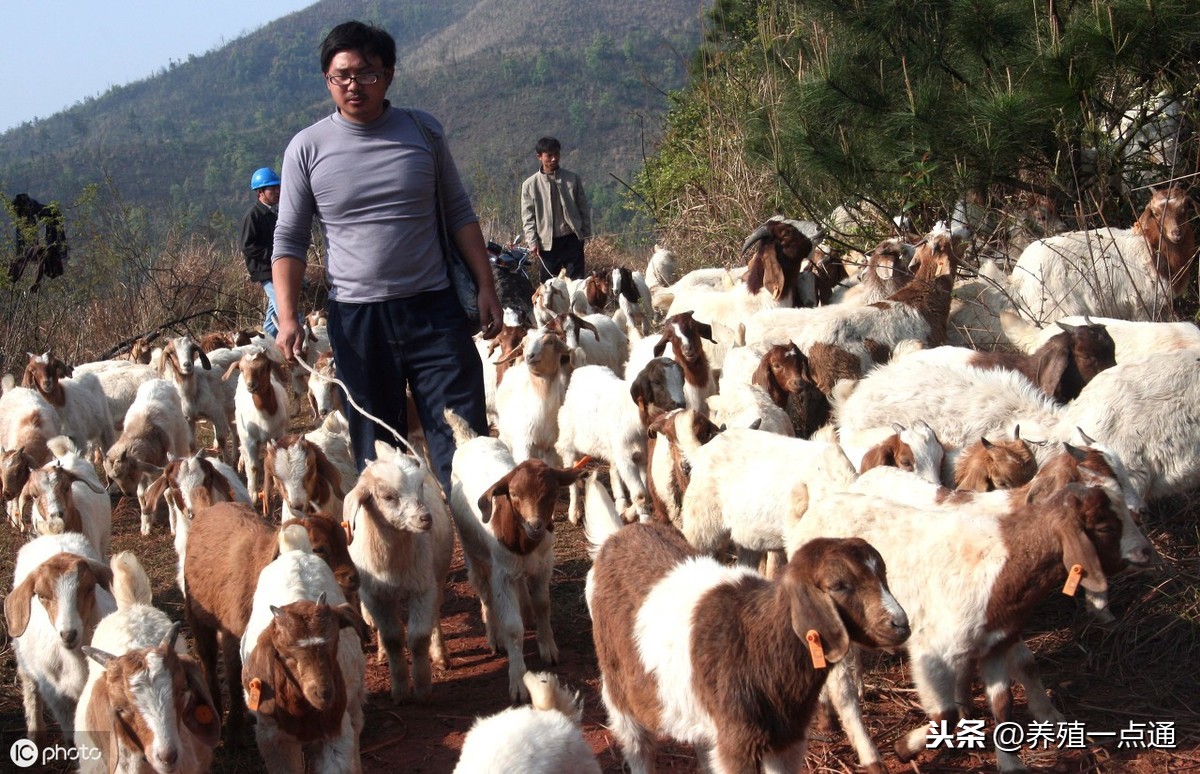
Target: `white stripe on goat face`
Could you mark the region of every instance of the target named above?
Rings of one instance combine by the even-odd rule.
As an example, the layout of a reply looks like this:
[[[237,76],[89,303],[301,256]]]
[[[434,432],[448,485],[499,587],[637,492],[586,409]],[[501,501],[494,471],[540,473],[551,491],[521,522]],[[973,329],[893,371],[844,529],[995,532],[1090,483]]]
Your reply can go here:
[[[302,443],[298,442],[285,447],[276,446],[276,452],[275,463],[277,476],[284,486],[286,502],[295,510],[302,512],[306,510],[308,503],[308,494],[304,484],[307,471],[307,453]]]
[[[78,567],[58,576],[55,582],[55,603],[56,609],[55,628],[65,646],[72,650],[83,644],[84,626],[79,610],[79,584]]]
[[[141,740],[146,747],[145,752],[148,762],[157,771],[171,771],[180,763],[181,743],[179,728],[179,708],[177,708],[173,672],[167,668],[163,654],[150,649],[145,656],[146,668],[133,674],[130,678],[130,689],[137,712],[149,734],[150,738]]]
[[[873,556],[866,559],[866,565],[876,577],[880,577],[880,588],[881,604],[884,609],[894,621],[902,620],[907,620],[907,614],[884,583],[881,575],[878,561]]]

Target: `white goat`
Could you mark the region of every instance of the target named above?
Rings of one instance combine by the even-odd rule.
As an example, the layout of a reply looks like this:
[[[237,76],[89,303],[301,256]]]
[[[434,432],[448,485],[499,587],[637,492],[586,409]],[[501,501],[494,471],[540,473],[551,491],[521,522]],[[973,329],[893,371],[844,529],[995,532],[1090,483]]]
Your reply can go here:
[[[487,718],[477,718],[464,740],[459,761],[454,771],[458,774],[509,774],[516,771],[525,774],[600,774],[601,769],[583,735],[580,726],[582,715],[582,703],[578,692],[573,693],[559,682],[555,674],[527,672],[523,681],[530,694],[532,706],[509,708]]]
[[[375,449],[377,457],[365,468],[354,489],[345,496],[344,512],[351,536],[349,549],[362,581],[359,590],[363,605],[379,632],[381,643],[387,654],[394,702],[431,696],[432,662],[445,670],[447,661],[440,623],[440,612],[454,544],[454,530],[437,481],[421,459],[400,452],[377,440]],[[406,624],[401,617],[402,607],[407,606],[407,644],[412,660],[412,684],[410,688],[404,645]]]
[[[111,535],[112,517],[111,502],[107,491],[101,483],[91,463],[79,456],[73,447],[69,447],[58,459],[30,472],[30,476],[18,501],[18,509],[24,513],[26,502],[32,502],[31,517],[34,533],[43,535],[76,532],[84,535],[102,558],[108,555]]]
[[[511,449],[515,460],[519,462],[532,457],[554,462],[554,447],[558,434],[558,413],[566,394],[571,372],[570,351],[561,337],[539,328],[528,333],[520,349],[509,355],[503,362],[516,359],[519,351],[523,359],[506,371],[496,393],[498,436]]]
[[[253,346],[239,360],[229,366],[222,378],[227,381],[236,370],[240,372],[235,395],[235,417],[241,453],[246,475],[247,487],[253,497],[259,497],[261,470],[260,447],[267,441],[280,438],[286,433],[289,421],[288,400],[279,362],[272,358],[261,347]]]
[[[184,413],[179,393],[170,381],[155,379],[143,383],[138,389],[137,397],[125,416],[122,434],[106,455],[105,468],[109,477],[126,494],[136,492],[140,509],[142,535],[149,535],[154,517],[154,505],[148,502],[146,494],[152,476],[157,475],[172,457],[186,456],[191,452],[192,433]],[[173,534],[177,527],[175,520],[171,518],[170,529]]]

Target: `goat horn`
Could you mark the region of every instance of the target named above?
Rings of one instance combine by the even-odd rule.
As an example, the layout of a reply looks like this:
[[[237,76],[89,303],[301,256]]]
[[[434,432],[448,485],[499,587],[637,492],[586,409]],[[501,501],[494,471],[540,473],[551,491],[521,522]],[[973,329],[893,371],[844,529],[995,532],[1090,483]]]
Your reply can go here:
[[[176,641],[183,625],[179,622],[174,622],[169,631],[162,641],[161,646],[165,648],[168,653],[173,652],[175,648]]]
[[[1079,427],[1077,427],[1077,432],[1084,444],[1089,445],[1093,445],[1096,443],[1096,439],[1095,439],[1090,436],[1084,431]]]
[[[102,666],[106,666],[115,656],[105,651],[89,646],[83,646],[82,649],[85,655],[89,657]]]
[[[769,235],[768,225],[764,224],[757,229],[750,235],[746,239],[741,248],[741,253],[744,253],[752,247],[755,243],[764,239]]]

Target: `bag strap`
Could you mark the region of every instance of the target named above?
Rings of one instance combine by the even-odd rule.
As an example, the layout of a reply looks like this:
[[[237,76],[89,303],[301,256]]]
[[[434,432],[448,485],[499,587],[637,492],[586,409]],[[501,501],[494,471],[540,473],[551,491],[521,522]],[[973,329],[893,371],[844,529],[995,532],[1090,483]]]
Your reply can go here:
[[[446,262],[450,260],[451,239],[448,230],[441,193],[441,182],[442,160],[441,147],[429,130],[412,109],[402,108],[403,112],[411,119],[418,128],[425,142],[430,148],[434,159],[435,169],[435,198],[437,209],[438,228]]]

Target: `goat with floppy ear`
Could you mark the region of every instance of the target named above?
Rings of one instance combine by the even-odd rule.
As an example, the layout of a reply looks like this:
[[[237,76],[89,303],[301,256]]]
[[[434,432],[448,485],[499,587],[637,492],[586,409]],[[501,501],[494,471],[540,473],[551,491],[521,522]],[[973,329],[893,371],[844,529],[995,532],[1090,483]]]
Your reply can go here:
[[[775,299],[783,301],[787,305],[797,305],[797,280],[803,261],[812,253],[813,241],[796,224],[805,225],[797,221],[771,220],[758,228],[747,238],[742,247],[743,254],[754,247],[756,252],[750,257],[745,278],[748,291],[753,294],[765,288]]]

